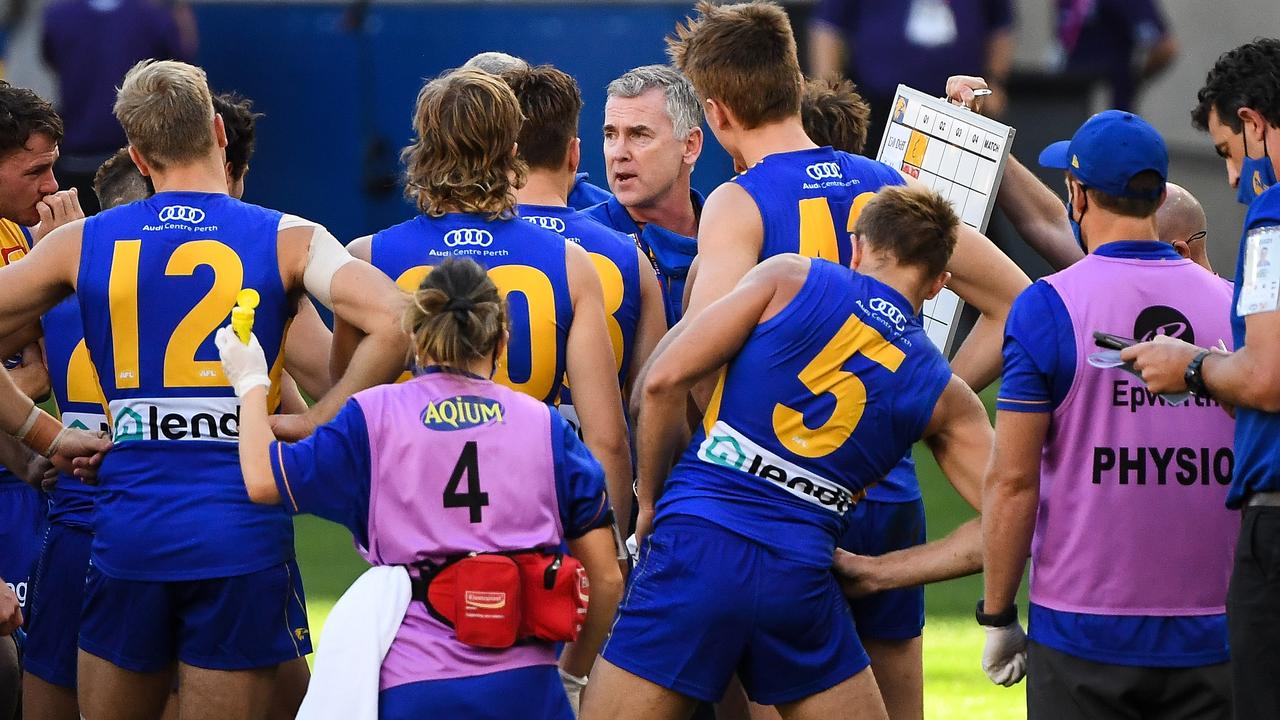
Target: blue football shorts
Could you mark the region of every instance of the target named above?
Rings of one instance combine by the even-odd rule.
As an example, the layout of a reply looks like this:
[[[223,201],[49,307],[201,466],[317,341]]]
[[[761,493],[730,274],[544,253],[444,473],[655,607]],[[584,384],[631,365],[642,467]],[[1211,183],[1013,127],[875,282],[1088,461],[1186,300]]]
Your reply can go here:
[[[926,540],[924,501],[918,499],[910,502],[882,502],[866,499],[853,508],[851,523],[840,543],[841,548],[860,555],[875,556],[923,544]],[[921,636],[925,621],[924,586],[914,586],[848,600],[860,638],[879,640],[907,640]]]
[[[685,516],[661,518],[642,550],[602,657],[621,669],[689,697],[708,702],[719,701],[734,673],[738,675],[752,701],[772,705],[796,701],[829,689],[866,668],[870,661],[856,634],[850,611],[832,571],[788,560],[784,548],[772,549],[703,520]]]
[[[181,581],[141,581],[110,578],[91,564],[88,573],[78,647],[119,667],[133,672],[155,672],[167,668],[176,660],[200,668],[231,671],[270,667],[312,652],[303,589],[296,561],[290,560],[256,572],[231,577]]]
[[[24,667],[26,671],[51,684],[66,688],[76,689],[77,644],[93,534],[86,529],[52,522],[47,529],[35,577],[28,621],[28,636],[25,648]]]

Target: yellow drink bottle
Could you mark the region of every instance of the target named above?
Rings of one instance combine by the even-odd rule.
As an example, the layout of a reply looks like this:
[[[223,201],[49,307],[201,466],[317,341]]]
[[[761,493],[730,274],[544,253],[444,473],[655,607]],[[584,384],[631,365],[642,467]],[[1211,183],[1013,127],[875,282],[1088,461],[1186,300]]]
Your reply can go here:
[[[231,317],[232,329],[243,343],[248,344],[251,335],[255,314],[255,309],[258,305],[260,300],[259,294],[251,288],[245,288],[238,293],[236,299],[236,306],[232,310]]]

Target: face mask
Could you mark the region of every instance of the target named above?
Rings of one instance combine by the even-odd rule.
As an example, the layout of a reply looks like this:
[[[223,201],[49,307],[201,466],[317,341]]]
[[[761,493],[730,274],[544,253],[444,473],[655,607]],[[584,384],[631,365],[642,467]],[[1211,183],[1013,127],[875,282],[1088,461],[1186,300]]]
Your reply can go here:
[[[1082,237],[1082,232],[1080,224],[1075,218],[1074,210],[1069,194],[1066,206],[1068,220],[1074,237],[1081,250],[1087,255],[1088,249]],[[1083,210],[1081,214],[1081,219],[1083,219]]]
[[[1237,200],[1242,204],[1249,206],[1255,198],[1272,185],[1276,184],[1277,180],[1268,152],[1265,141],[1265,129],[1263,142],[1264,154],[1262,158],[1253,158],[1249,156],[1247,148],[1247,134],[1245,138],[1245,156],[1243,160],[1237,191]]]

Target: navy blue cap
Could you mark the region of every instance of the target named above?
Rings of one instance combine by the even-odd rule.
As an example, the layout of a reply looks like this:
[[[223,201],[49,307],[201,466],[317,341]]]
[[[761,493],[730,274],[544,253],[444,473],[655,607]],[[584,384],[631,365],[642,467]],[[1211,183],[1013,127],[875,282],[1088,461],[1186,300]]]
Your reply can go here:
[[[1039,162],[1043,167],[1070,171],[1083,185],[1111,196],[1149,199],[1160,194],[1139,196],[1125,191],[1132,177],[1144,171],[1155,171],[1166,181],[1168,176],[1168,153],[1163,138],[1156,129],[1136,114],[1115,110],[1107,110],[1093,116],[1080,127],[1071,139],[1054,143],[1045,148],[1039,156]]]

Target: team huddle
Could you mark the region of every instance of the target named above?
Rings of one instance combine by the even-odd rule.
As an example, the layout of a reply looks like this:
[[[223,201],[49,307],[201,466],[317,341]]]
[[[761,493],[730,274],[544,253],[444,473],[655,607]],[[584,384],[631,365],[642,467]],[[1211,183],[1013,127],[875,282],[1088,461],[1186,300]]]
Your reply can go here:
[[[603,131],[609,191],[578,174],[581,90],[567,73],[489,52],[426,82],[417,97],[404,180],[416,217],[344,244],[316,221],[242,202],[257,117],[244,97],[212,94],[202,69],[176,61],[142,61],[123,78],[113,109],[130,143],[100,168],[94,185],[104,211],[87,219],[51,176],[62,120],[29,90],[0,86],[18,135],[6,148],[32,192],[1,201],[0,354],[11,356],[0,392],[3,509],[0,632],[21,637],[24,718],[686,718],[713,705],[719,718],[922,718],[923,584],[985,571],[983,670],[1003,686],[1027,679],[1030,717],[1231,717],[1227,592],[1241,516],[1225,509],[1272,496],[1265,476],[1243,474],[1233,410],[1262,454],[1258,416],[1228,364],[1245,355],[1242,316],[1277,310],[1263,256],[1243,262],[1237,287],[1211,274],[1198,202],[1169,180],[1165,141],[1139,116],[1107,110],[1039,158],[1067,175],[1067,206],[1012,158],[998,200],[1026,239],[1061,270],[1037,284],[920,179],[863,156],[868,111],[849,82],[804,80],[786,12],[759,0],[737,5],[704,4],[667,39],[672,64],[638,67],[609,84]],[[1261,40],[1223,56],[1195,115],[1236,174],[1244,157],[1255,248],[1280,238],[1268,142],[1280,144],[1280,105],[1257,111],[1229,87],[1232,63],[1280,69],[1280,42]],[[305,512],[343,525],[372,567],[333,608],[312,678],[311,641],[290,516]],[[930,543],[910,448],[923,440],[952,486],[983,516]],[[947,287],[980,313],[976,325],[949,361],[924,333],[921,306]],[[739,172],[704,198],[689,187],[706,124]],[[1032,560],[1030,641],[1022,632],[1014,601],[1028,555]],[[978,112],[982,79],[954,76],[945,93]],[[995,429],[976,392],[1002,378]],[[1160,533],[1197,539],[1149,552]],[[32,403],[52,391],[61,422]],[[1108,332],[1113,354],[1098,354],[1094,331]]]

